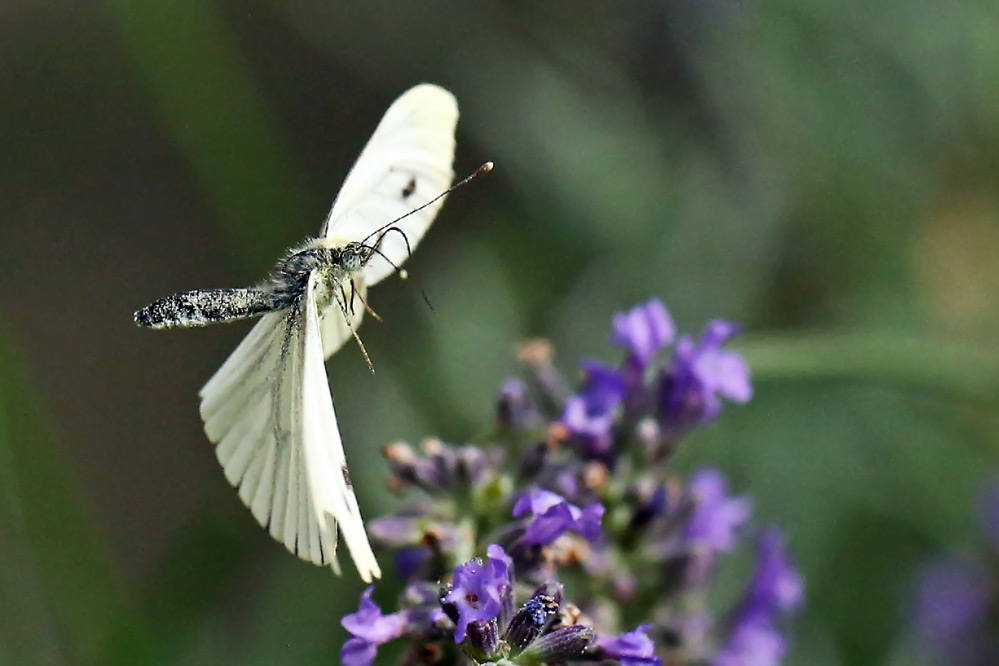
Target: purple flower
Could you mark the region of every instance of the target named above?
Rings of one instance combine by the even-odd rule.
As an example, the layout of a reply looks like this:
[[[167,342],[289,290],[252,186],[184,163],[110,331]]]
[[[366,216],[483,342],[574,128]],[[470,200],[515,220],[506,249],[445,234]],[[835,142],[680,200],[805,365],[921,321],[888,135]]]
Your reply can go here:
[[[504,597],[512,594],[511,585],[512,562],[501,546],[492,543],[487,549],[489,560],[488,566],[484,566],[480,560],[472,560],[456,568],[452,588],[442,601],[453,605],[458,615],[454,637],[457,644],[464,640],[468,626],[471,622],[496,618],[499,614],[504,601]]]
[[[686,335],[677,342],[671,366],[664,372],[660,381],[660,417],[665,427],[677,438],[696,426],[716,420],[721,410],[721,397],[740,403],[746,403],[752,396],[748,365],[740,354],[722,349],[723,345],[738,332],[733,324],[716,319],[706,326],[699,347]]]
[[[979,501],[979,516],[982,531],[986,538],[993,548],[999,550],[999,483],[998,481],[981,494]]]
[[[695,547],[701,547],[723,552],[731,551],[737,542],[738,531],[751,516],[751,505],[748,499],[740,497],[733,498],[729,496],[725,478],[719,471],[712,469],[705,469],[695,473],[688,482],[688,489],[695,503],[693,510],[686,524],[686,538]]]
[[[775,614],[792,611],[801,604],[804,594],[804,584],[800,575],[791,563],[785,548],[781,534],[776,528],[769,528],[762,533],[759,539],[757,551],[757,563],[754,576],[744,608],[745,613],[753,615],[771,617]]]
[[[582,392],[569,397],[566,401],[561,421],[573,436],[581,438],[589,445],[594,453],[604,453],[609,449],[611,441],[611,433],[616,411],[622,403],[627,391],[624,380],[615,370],[594,361],[583,361],[582,366],[586,375],[586,381]]]
[[[778,530],[771,528],[764,531],[758,542],[757,565],[745,599],[736,615],[725,646],[712,662],[712,666],[777,666],[786,650],[785,640],[773,623],[779,614],[788,612],[800,605],[803,597],[803,581],[791,564],[784,547],[782,538]]]
[[[382,544],[395,547],[418,543],[422,535],[418,518],[407,516],[382,516],[368,522],[367,529],[370,536]]]
[[[660,300],[653,299],[637,306],[628,311],[614,314],[612,321],[612,331],[609,337],[611,343],[628,349],[630,358],[639,368],[644,368],[659,350],[671,343],[675,335],[675,326],[668,312]]]
[[[778,666],[786,650],[785,640],[769,621],[757,617],[741,621],[733,629],[724,648],[713,658],[712,666]]]
[[[653,625],[645,624],[638,627],[633,631],[614,637],[599,636],[596,643],[602,647],[607,658],[618,660],[622,666],[660,666],[662,659],[654,655],[654,645],[651,639],[645,633]]]
[[[377,644],[368,641],[360,638],[350,638],[343,645],[341,649],[341,662],[342,666],[368,666],[373,663],[377,653]]]
[[[967,559],[947,559],[928,565],[921,574],[916,609],[916,627],[923,640],[935,651],[943,655],[950,654],[955,655],[955,663],[971,662],[970,658],[956,659],[957,653],[968,652],[974,642],[974,638],[985,621],[991,597],[992,582],[986,568],[978,561]]]
[[[402,611],[383,616],[381,608],[370,599],[374,586],[369,586],[362,595],[360,606],[357,612],[346,615],[341,621],[342,625],[353,637],[344,644],[341,651],[341,661],[344,666],[368,666],[373,662],[378,646],[401,636],[406,626],[406,617]]]
[[[935,657],[934,663],[945,663],[957,666],[982,666],[999,663],[999,635],[995,619],[999,610],[999,571],[996,567],[999,550],[999,485],[991,485],[979,496],[976,511],[985,538],[992,547],[977,554],[955,554],[935,560],[922,568],[919,577],[912,621],[923,650]]]
[[[417,547],[402,548],[395,553],[395,565],[398,575],[405,580],[412,578],[418,573],[429,563],[433,556],[431,549],[421,546]]]
[[[498,424],[502,427],[518,430],[538,425],[541,421],[541,415],[531,402],[526,385],[520,379],[512,378],[507,380],[502,384],[497,399],[496,416]]]
[[[550,544],[567,531],[576,531],[589,541],[593,541],[599,536],[604,509],[601,503],[592,503],[584,509],[569,503],[560,495],[546,490],[536,489],[520,497],[513,507],[513,517],[522,517],[530,511],[532,518],[522,539],[523,545],[539,545],[544,546]]]

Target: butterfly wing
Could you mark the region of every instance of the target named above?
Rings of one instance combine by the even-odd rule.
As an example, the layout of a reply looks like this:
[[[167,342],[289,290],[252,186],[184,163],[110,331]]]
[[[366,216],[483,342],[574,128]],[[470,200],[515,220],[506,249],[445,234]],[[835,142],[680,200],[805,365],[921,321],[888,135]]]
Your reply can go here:
[[[314,278],[309,285],[303,309],[304,336],[301,340],[304,378],[302,401],[302,441],[314,514],[324,547],[335,553],[337,523],[362,580],[367,581],[382,576],[369,542],[349,475],[326,373],[319,318],[314,294],[315,284]]]
[[[301,558],[338,569],[335,554],[336,539],[335,526],[338,520],[360,575],[366,581],[381,574],[368,542],[354,493],[347,480],[345,459],[325,372],[313,279],[307,292],[296,307],[265,315],[201,390],[201,413],[209,439],[216,444],[216,453],[229,482],[238,489],[240,497],[270,534]]]
[[[321,237],[361,241],[380,228],[423,205],[446,190],[453,180],[454,134],[458,116],[457,102],[451,93],[435,85],[421,84],[404,93],[389,108],[346,178],[322,229]],[[444,198],[395,224],[406,236],[393,231],[385,235],[379,247],[384,257],[375,254],[364,268],[364,281],[370,288],[389,275],[408,258],[406,239],[410,250],[415,248],[443,204]],[[373,237],[368,241],[374,243],[379,238]]]

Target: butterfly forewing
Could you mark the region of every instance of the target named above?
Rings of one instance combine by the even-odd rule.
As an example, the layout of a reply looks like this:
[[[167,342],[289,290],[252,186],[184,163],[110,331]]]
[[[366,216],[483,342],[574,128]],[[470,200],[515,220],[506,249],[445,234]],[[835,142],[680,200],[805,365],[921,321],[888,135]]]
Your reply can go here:
[[[216,444],[217,456],[227,476],[258,521],[291,551],[316,564],[334,564],[337,520],[363,580],[381,575],[367,539],[353,489],[346,483],[346,463],[326,376],[313,279],[309,288],[295,309],[265,316],[203,389],[201,411],[209,438]]]
[[[388,110],[347,177],[323,227],[322,236],[362,241],[378,229],[416,209],[448,189],[453,179],[454,132],[458,116],[457,102],[452,94],[436,85],[423,84],[406,91]],[[387,258],[374,255],[364,269],[364,282],[369,287],[384,279],[408,258],[407,243],[412,250],[424,235],[445,200],[441,199],[426,208],[404,218],[396,225],[405,235],[405,239],[395,231],[368,240],[371,244],[381,239],[379,249]]]

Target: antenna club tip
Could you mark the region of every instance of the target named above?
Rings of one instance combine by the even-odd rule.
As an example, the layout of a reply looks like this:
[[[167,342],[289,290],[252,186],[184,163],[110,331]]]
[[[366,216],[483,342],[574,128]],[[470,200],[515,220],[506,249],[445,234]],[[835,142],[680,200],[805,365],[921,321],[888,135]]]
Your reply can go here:
[[[494,164],[492,161],[490,161],[483,164],[478,170],[480,174],[484,174],[493,170]]]

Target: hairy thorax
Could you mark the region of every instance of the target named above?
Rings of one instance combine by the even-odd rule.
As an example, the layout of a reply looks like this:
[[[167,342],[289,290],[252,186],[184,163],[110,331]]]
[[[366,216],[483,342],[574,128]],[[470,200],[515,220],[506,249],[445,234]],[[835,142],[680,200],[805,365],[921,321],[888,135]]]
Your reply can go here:
[[[315,274],[317,281],[315,293],[317,304],[321,311],[336,303],[351,303],[363,268],[370,256],[370,248],[362,244],[337,238],[311,240],[303,246],[293,250],[277,264],[265,287],[271,291],[279,301],[287,301],[289,305],[303,294],[310,275]]]

